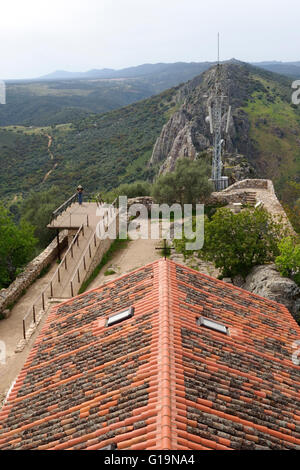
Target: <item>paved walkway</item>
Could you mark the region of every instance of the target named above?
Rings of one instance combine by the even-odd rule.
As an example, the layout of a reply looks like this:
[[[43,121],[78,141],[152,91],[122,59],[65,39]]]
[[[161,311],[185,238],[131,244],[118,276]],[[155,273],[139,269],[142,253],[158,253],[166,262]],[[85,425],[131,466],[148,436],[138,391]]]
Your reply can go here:
[[[48,226],[50,228],[58,228],[62,229],[73,228],[75,229],[80,227],[82,223],[87,224],[91,227],[95,229],[101,217],[97,215],[97,203],[91,202],[92,203],[87,202],[80,205],[76,202],[69,206],[64,212],[51,222]]]

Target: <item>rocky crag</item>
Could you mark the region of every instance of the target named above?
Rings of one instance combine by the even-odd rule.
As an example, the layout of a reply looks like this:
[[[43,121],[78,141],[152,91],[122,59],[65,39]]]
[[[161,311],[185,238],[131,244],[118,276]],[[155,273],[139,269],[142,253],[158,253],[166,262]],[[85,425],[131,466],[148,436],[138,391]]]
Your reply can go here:
[[[209,127],[206,121],[207,113],[207,97],[214,86],[216,78],[217,68],[213,68],[188,83],[177,91],[177,109],[164,127],[154,147],[150,162],[151,166],[160,166],[160,173],[174,170],[177,158],[185,157],[192,159],[200,158],[203,152],[211,152],[213,142]],[[253,151],[249,133],[250,124],[246,114],[241,108],[253,92],[260,89],[261,85],[251,77],[251,73],[245,64],[229,63],[220,67],[220,80],[233,110],[230,121],[229,130],[226,141],[226,149],[225,158],[229,174],[235,180],[255,175],[255,171],[247,157]],[[226,111],[223,117],[223,129],[225,129],[227,117]]]
[[[223,159],[225,168],[224,172],[229,178],[230,184],[245,178],[266,178],[274,180],[275,188],[281,189],[285,180],[291,178],[296,181],[299,176],[300,153],[296,134],[300,132],[300,111],[291,104],[291,85],[285,78],[260,70],[241,62],[233,61],[220,65],[220,81],[224,92],[228,98],[224,100],[223,131],[226,126],[228,105],[232,105],[232,111],[229,128],[229,132],[226,136]],[[154,146],[149,166],[156,169],[159,174],[174,170],[177,159],[184,157],[192,159],[200,158],[205,154],[212,154],[213,139],[206,119],[208,114],[207,99],[216,84],[217,67],[213,67],[179,88],[175,97],[176,105],[173,113],[163,128]]]

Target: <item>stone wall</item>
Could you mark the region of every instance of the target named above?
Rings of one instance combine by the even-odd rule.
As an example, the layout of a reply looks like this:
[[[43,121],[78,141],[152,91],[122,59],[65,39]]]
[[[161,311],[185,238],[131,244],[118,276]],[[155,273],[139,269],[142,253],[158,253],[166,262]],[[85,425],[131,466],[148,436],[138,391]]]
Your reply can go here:
[[[249,191],[244,191],[229,193],[225,193],[226,190],[225,190],[221,192],[216,192],[212,193],[208,201],[207,202],[208,205],[221,204],[225,205],[229,204],[238,203],[247,204],[247,196],[249,195]]]
[[[140,197],[132,198],[128,199],[128,209],[133,205],[139,205],[141,204],[146,207],[149,214],[150,214],[151,210],[151,208],[154,202],[152,197],[148,196],[144,196]]]
[[[90,265],[84,277],[83,282],[84,282],[91,276],[93,272],[101,262],[103,257],[109,249],[112,244],[112,243],[116,240],[107,238],[103,240],[100,240],[99,246],[97,248]],[[116,234],[118,237],[119,231],[119,217],[117,214],[116,219]]]
[[[13,283],[6,289],[2,289],[0,292],[0,316],[7,316],[2,313],[18,300],[22,295],[25,289],[26,289],[36,280],[43,270],[57,258],[58,253],[56,237],[42,253],[41,253],[27,265],[23,272],[19,274]],[[60,235],[60,240],[61,250],[67,246],[67,232],[63,231]]]
[[[223,191],[224,193],[233,191],[239,189],[269,189],[269,185],[270,181],[265,179],[244,179],[246,180],[239,181],[230,186]]]

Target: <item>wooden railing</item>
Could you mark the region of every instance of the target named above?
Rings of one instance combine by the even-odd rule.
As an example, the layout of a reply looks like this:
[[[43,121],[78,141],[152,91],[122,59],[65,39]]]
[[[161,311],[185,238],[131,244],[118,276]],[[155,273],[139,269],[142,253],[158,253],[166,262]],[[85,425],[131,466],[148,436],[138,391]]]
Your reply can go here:
[[[52,213],[50,223],[54,220],[60,215],[70,206],[76,201],[78,197],[77,193],[75,193],[66,201],[53,212]]]
[[[62,272],[60,271],[64,270],[64,272],[68,270],[68,262],[70,258],[72,259],[74,255],[74,248],[75,244],[79,247],[80,243],[79,238],[81,234],[84,236],[85,229],[83,223],[76,233],[70,245],[63,258],[45,289],[40,293],[33,303],[23,319],[23,337],[26,341],[26,323],[28,318],[36,324],[37,322],[37,315],[39,311],[46,312],[46,302],[47,298],[54,297],[55,286],[61,286]]]
[[[58,285],[61,289],[61,284],[63,275],[68,269],[69,260],[73,258],[74,252],[73,254],[75,243],[78,247],[80,243],[79,239],[80,235],[85,233],[85,229],[89,227],[89,220],[87,215],[86,224],[82,224],[78,230],[58,267],[46,287],[37,297],[23,319],[23,338],[26,340],[27,323],[29,318],[36,326],[38,312],[46,312],[46,300],[54,296]],[[83,280],[83,273],[86,273],[88,268],[88,261],[90,261],[97,249],[102,239],[97,237],[97,228],[93,232],[82,255],[74,269],[74,272],[69,284],[70,292],[70,296],[74,297],[75,292],[80,286]],[[113,207],[117,209],[117,198],[111,205],[110,215],[112,215]]]
[[[94,251],[96,251],[101,242],[101,238],[98,237],[97,232],[97,226],[89,240],[88,244],[81,257],[76,267],[73,275],[70,281],[70,293],[71,297],[74,297],[75,289],[75,285],[78,291],[82,283],[87,272],[87,265],[88,267],[87,260],[91,259]],[[117,209],[117,205],[118,199],[116,198],[110,206],[111,206],[109,213],[110,217],[111,217],[110,221],[112,221],[113,210]],[[108,228],[108,224],[104,229],[106,231]]]

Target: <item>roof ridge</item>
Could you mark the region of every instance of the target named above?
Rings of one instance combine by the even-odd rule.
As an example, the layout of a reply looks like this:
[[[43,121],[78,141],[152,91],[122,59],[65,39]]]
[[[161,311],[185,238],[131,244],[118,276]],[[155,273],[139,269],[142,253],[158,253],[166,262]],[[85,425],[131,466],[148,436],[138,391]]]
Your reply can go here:
[[[158,406],[157,421],[157,427],[158,431],[157,440],[157,448],[163,450],[168,450],[172,449],[171,434],[171,409],[172,405],[171,396],[171,372],[170,370],[171,356],[170,350],[173,346],[170,340],[169,288],[168,269],[168,262],[162,258],[158,264],[158,284],[159,310],[158,314],[159,320],[158,351],[157,361],[158,363],[158,400],[161,402]]]

